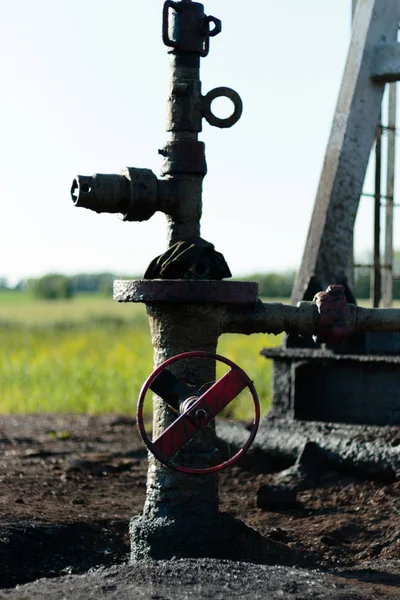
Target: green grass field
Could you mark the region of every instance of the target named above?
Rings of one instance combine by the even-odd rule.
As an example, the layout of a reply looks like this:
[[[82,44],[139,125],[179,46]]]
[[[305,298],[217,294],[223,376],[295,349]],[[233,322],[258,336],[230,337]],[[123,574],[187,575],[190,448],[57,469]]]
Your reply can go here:
[[[119,304],[111,299],[91,294],[83,294],[71,300],[44,301],[33,300],[29,294],[8,291],[0,293],[0,324],[9,323],[22,324],[28,326],[46,326],[90,322],[103,319],[131,321],[140,313],[145,321],[145,312],[142,306],[130,304]]]
[[[110,299],[90,295],[78,297],[68,301],[34,301],[26,294],[3,292],[0,296],[0,413],[64,412],[73,413],[136,413],[136,402],[141,385],[152,370],[152,351],[150,335],[144,305],[119,304]],[[263,413],[269,408],[271,395],[271,364],[259,355],[261,347],[279,345],[280,336],[252,335],[224,335],[220,340],[218,352],[234,361],[245,370],[254,382],[260,397]]]

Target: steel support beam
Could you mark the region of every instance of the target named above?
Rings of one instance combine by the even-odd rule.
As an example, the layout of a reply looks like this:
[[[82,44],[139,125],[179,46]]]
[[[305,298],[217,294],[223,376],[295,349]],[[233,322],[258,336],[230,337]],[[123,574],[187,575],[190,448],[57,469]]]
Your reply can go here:
[[[389,82],[400,81],[400,43],[389,43],[378,44],[375,49],[371,75],[372,78],[378,81]]]
[[[376,74],[376,48],[384,39],[387,44],[395,44],[400,20],[400,0],[364,0],[358,4],[354,17],[352,37],[331,132],[321,175],[312,217],[301,265],[293,288],[292,302],[311,299],[315,292],[325,288],[328,284],[343,283],[347,286],[349,265],[351,260],[354,225],[370,153],[375,139],[385,84],[385,80],[377,80],[371,77],[371,73]]]
[[[397,86],[396,82],[389,84],[388,132],[387,130],[387,169],[386,192],[385,236],[385,263],[387,267],[384,272],[383,299],[383,307],[388,308],[392,307],[393,293],[393,234],[394,212],[395,166],[396,142],[396,122],[397,100]]]

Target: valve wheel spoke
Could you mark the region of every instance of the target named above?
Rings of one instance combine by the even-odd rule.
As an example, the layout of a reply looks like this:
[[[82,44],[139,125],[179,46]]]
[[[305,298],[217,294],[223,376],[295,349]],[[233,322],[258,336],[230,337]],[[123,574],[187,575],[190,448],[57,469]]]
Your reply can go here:
[[[220,355],[202,351],[189,351],[169,358],[155,369],[143,385],[139,396],[137,414],[137,423],[144,443],[157,460],[171,469],[190,475],[206,475],[220,471],[233,464],[247,452],[255,438],[260,420],[260,404],[253,383],[243,370],[230,360]],[[246,388],[250,394],[254,407],[254,418],[248,437],[243,446],[227,459],[212,466],[198,467],[185,466],[186,456],[176,456],[196,435],[207,427],[221,412],[233,400]],[[180,379],[169,371],[169,366],[184,359],[206,359],[222,363],[231,369],[202,394],[198,387],[185,383],[184,379]],[[161,398],[177,413],[181,413],[175,421],[152,442],[146,430],[143,413],[146,394],[150,389]],[[193,456],[198,457],[199,453],[193,446]],[[210,430],[211,437],[215,434]]]
[[[169,460],[191,440],[197,433],[203,429],[241,392],[249,385],[249,381],[244,372],[238,369],[232,368],[206,391],[186,412],[175,420],[151,445],[155,454],[162,456],[165,460]],[[201,410],[201,419],[195,417]]]

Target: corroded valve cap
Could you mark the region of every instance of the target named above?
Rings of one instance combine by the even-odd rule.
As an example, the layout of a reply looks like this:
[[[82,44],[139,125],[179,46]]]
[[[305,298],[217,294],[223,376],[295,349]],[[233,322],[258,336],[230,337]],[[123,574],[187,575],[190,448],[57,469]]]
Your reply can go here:
[[[200,3],[189,0],[184,0],[181,2],[175,2],[171,0],[167,0],[164,4],[163,13],[163,41],[165,45],[173,49],[172,51],[188,52],[203,57],[207,56],[209,52],[209,39],[219,34],[222,28],[221,21],[213,16],[206,16],[204,12],[204,6]]]

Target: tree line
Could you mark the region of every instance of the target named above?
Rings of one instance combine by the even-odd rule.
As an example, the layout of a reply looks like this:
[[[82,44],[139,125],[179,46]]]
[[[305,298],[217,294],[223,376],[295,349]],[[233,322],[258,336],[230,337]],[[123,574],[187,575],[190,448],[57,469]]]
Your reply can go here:
[[[60,299],[69,299],[80,293],[89,293],[100,294],[106,296],[112,296],[113,281],[118,277],[112,273],[81,274],[70,276],[56,274],[48,274],[42,277],[28,279],[26,283],[26,290],[35,297],[41,299],[55,300]]]
[[[138,279],[138,276],[123,276],[112,273],[106,272],[91,274],[81,274],[70,276],[54,273],[37,278],[33,278],[19,282],[14,289],[20,291],[26,291],[36,298],[49,300],[68,299],[82,293],[92,293],[111,297],[114,279]],[[281,273],[258,273],[237,279],[248,281],[256,281],[259,285],[259,296],[270,298],[290,298],[295,275],[294,270]],[[368,299],[370,292],[370,274],[368,269],[356,270],[356,276],[354,293],[357,299]],[[395,279],[393,283],[393,295],[394,299],[400,299],[400,280]],[[9,289],[6,279],[0,277],[0,290]]]

